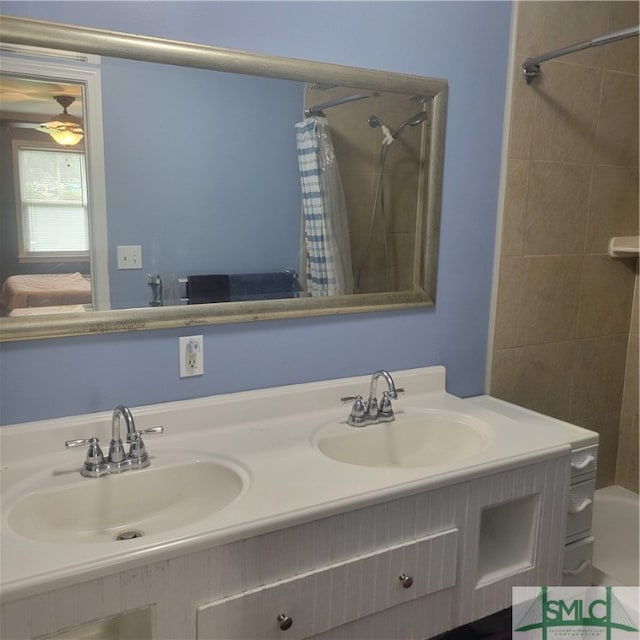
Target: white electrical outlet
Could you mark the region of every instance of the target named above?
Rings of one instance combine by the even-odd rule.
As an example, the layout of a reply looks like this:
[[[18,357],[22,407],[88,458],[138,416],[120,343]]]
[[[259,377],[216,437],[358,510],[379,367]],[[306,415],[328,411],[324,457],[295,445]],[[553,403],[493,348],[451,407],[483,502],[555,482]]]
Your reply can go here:
[[[204,375],[204,361],[203,338],[202,334],[197,336],[187,336],[179,338],[179,369],[181,378]]]

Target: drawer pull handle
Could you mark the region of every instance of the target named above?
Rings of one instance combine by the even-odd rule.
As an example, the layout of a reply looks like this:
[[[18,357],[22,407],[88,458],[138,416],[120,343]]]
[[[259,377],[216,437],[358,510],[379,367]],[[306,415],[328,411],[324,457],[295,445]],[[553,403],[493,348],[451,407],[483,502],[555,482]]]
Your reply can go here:
[[[582,512],[588,508],[592,504],[592,500],[589,498],[585,498],[576,506],[570,506],[568,512],[571,514],[577,514]]]
[[[293,624],[293,619],[285,614],[282,613],[278,615],[277,620],[278,620],[280,629],[284,631],[289,629]]]
[[[571,468],[577,470],[582,470],[589,466],[593,462],[595,461],[595,457],[591,454],[587,454],[582,461],[578,462],[571,462]]]
[[[563,569],[563,575],[567,575],[574,576],[580,574],[590,565],[590,561],[585,560],[575,569]]]
[[[413,577],[409,576],[404,573],[402,573],[399,577],[399,579],[403,587],[403,588],[407,589],[410,588],[413,584]]]

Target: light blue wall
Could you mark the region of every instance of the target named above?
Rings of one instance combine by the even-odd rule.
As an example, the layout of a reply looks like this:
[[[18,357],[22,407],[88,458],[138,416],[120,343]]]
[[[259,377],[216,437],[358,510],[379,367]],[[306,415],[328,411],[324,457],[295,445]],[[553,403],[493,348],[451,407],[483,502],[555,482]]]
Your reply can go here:
[[[304,83],[107,58],[100,64],[103,101],[105,168],[107,191],[111,308],[145,307],[152,296],[146,281],[146,273],[174,274],[182,278],[190,274],[267,272],[291,269],[299,271],[300,221],[300,195],[294,123],[302,118]],[[118,245],[142,245],[144,271],[116,269],[116,249]]]
[[[274,2],[83,3],[2,3],[4,13],[189,40],[267,53],[415,74],[449,78],[450,87],[437,298],[435,309],[242,324],[4,344],[1,353],[2,424],[110,409],[116,402],[138,405],[254,388],[368,373],[381,366],[392,370],[443,363],[448,369],[448,390],[464,397],[483,392],[487,343],[511,4],[507,2]],[[178,379],[178,335],[204,334],[206,375],[200,378]]]

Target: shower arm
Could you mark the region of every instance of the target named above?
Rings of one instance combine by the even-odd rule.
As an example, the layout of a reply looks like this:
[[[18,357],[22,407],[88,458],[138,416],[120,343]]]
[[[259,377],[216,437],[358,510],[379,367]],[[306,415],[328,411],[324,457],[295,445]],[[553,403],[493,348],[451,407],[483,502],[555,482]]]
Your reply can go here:
[[[366,94],[357,94],[328,101],[321,104],[306,108],[305,108],[304,113],[305,117],[320,116],[324,115],[323,110],[351,102],[360,100],[372,97],[372,95]]]
[[[522,66],[525,79],[528,84],[540,75],[540,63],[559,57],[585,49],[611,43],[631,37],[637,37],[640,33],[640,26],[636,25],[583,42],[579,43],[525,60]]]

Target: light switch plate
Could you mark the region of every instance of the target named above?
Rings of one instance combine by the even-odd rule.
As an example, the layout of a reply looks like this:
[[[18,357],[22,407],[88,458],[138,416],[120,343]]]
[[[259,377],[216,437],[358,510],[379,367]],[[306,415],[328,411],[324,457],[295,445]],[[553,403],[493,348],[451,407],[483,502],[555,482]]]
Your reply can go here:
[[[142,269],[142,251],[140,245],[119,245],[117,248],[117,267],[119,270],[134,269]]]

